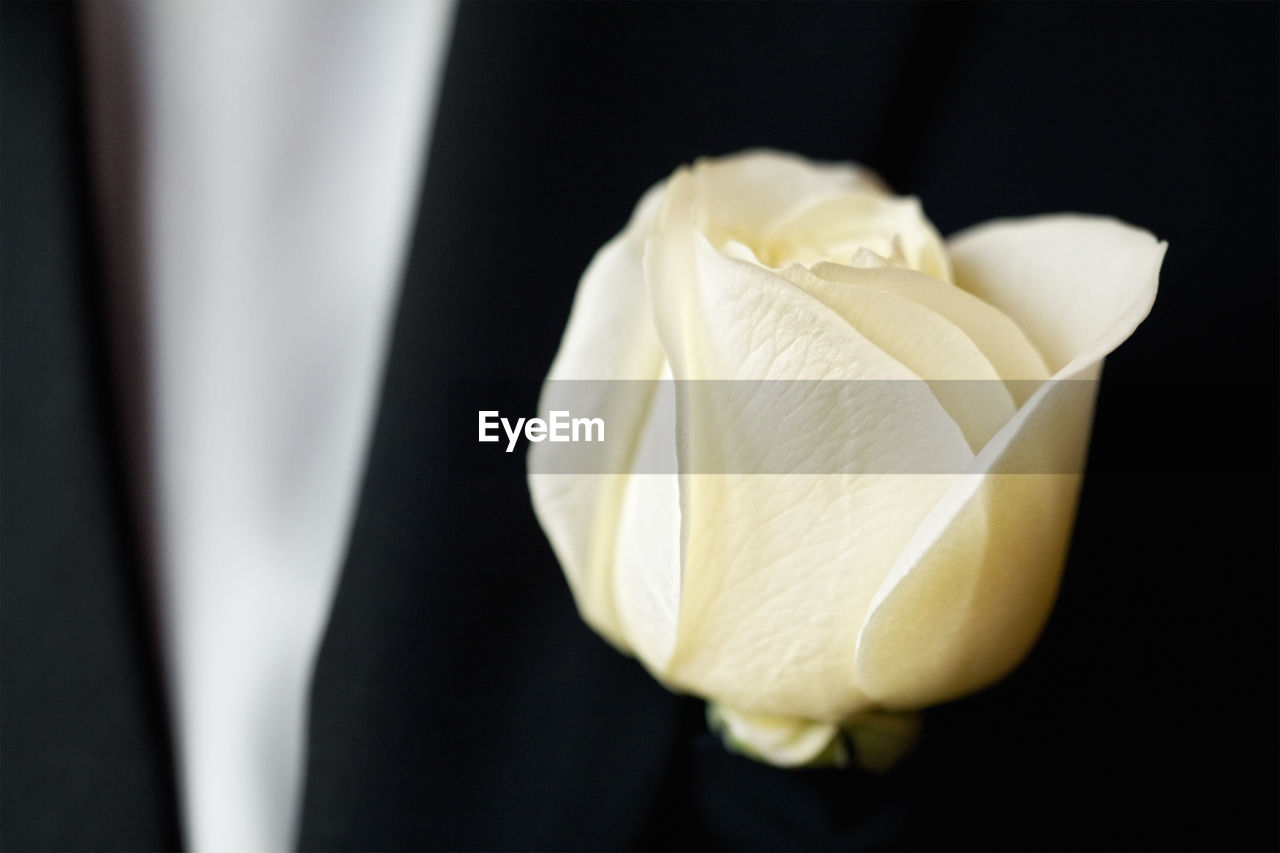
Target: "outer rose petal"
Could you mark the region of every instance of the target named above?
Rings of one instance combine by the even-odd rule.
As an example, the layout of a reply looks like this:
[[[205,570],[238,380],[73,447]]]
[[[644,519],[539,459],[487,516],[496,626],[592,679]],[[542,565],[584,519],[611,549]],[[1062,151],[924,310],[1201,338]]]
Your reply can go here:
[[[1013,220],[997,220],[973,227],[953,237],[948,244],[957,285],[996,307],[1018,324],[1043,356],[1049,370],[1056,372],[1073,360],[1089,352],[1099,359],[1128,337],[1149,312],[1156,296],[1156,278],[1166,245],[1146,231],[1107,217],[1060,214]]]
[[[680,560],[680,500],[675,443],[676,433],[676,413],[675,388],[668,369],[654,392],[650,409],[637,449],[632,476],[628,478],[622,502],[614,558],[616,612],[623,631],[638,658],[656,676],[662,679],[676,642],[682,572]]]
[[[604,419],[610,431],[601,471],[627,471],[648,415],[648,399],[631,383],[574,383],[572,388],[554,384],[559,380],[650,380],[656,383],[663,370],[664,357],[652,323],[642,271],[644,246],[662,198],[661,184],[643,196],[626,228],[598,252],[585,272],[574,301],[567,327],[538,407],[540,411],[566,408],[553,398],[561,393],[572,396],[573,406]],[[630,651],[615,610],[614,561],[616,535],[628,477],[623,474],[550,474],[538,472],[555,469],[551,460],[556,446],[546,443],[531,443],[528,458],[529,484],[534,510],[562,566],[584,620],[616,646]]]
[[[955,698],[996,681],[1022,660],[1042,628],[1056,594],[1072,526],[1080,478],[1077,472],[1083,469],[1096,387],[1092,380],[1099,375],[1102,358],[1131,334],[1153,303],[1164,246],[1146,232],[1103,219],[1059,216],[979,227],[958,239],[952,256],[958,280],[1027,325],[1051,364],[1060,368],[976,458],[970,473],[959,478],[913,536],[879,590],[858,639],[857,678],[860,687],[881,705],[893,708],[919,707]]]
[[[794,453],[797,446],[830,463],[829,473],[786,475],[682,473],[679,484],[683,576],[676,647],[665,676],[668,683],[707,696],[744,713],[789,714],[834,723],[866,703],[854,682],[854,642],[868,603],[905,542],[946,487],[945,478],[912,472],[965,469],[973,457],[961,433],[922,381],[858,333],[833,310],[769,270],[722,255],[688,226],[690,175],[674,177],[645,262],[656,322],[676,379],[845,380],[896,380],[846,383],[857,404],[830,413],[802,398],[816,386],[760,383],[765,399],[733,399],[741,408],[718,406],[686,386],[679,401],[679,454],[683,471],[768,469],[769,455]],[[802,418],[779,418],[779,410],[804,413]],[[799,399],[779,401],[779,386]],[[867,470],[905,473],[861,474]]]

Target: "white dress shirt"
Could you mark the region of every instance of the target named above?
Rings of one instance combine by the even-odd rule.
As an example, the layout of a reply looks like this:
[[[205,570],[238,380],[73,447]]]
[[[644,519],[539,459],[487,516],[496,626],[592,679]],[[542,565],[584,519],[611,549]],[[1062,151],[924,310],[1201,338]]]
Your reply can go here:
[[[141,390],[131,432],[146,440],[135,471],[149,473],[138,487],[152,559],[188,846],[199,853],[276,853],[294,845],[305,759],[307,699],[314,662],[343,563],[365,459],[450,24],[451,4],[440,0],[379,0],[375,2],[174,2],[86,4],[83,8],[91,129],[110,279],[119,311],[134,313],[118,328],[138,330],[126,347],[142,354],[121,380]]]

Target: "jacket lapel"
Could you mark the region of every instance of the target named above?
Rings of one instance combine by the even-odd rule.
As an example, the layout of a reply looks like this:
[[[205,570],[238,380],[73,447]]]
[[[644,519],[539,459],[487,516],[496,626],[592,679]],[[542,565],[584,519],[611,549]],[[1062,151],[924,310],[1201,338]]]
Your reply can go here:
[[[108,310],[92,233],[74,5],[5,3],[2,10],[4,120],[0,124],[0,147],[4,149],[0,249],[3,396],[2,471],[5,530],[0,542],[3,595],[0,599],[4,684],[0,709],[4,722],[1,798],[5,845],[17,849],[95,849],[107,844],[130,849],[175,849],[179,844],[165,711],[146,611],[147,588],[126,492],[118,401],[111,392],[106,342]]]
[[[492,51],[493,25],[516,26],[527,13],[506,6],[498,17],[479,6],[463,3],[458,13],[367,473],[347,562],[314,683],[309,772],[302,839],[304,849],[566,846],[578,838],[593,847],[627,846],[642,832],[679,723],[681,703],[582,626],[550,549],[534,521],[519,464],[510,473],[479,478],[451,469],[449,449],[450,398],[471,379],[528,379],[514,404],[532,409],[539,379],[551,357],[577,277],[591,252],[625,216],[631,199],[616,198],[606,218],[584,208],[590,225],[561,246],[566,196],[582,188],[553,186],[563,161],[546,164],[547,147],[529,142],[554,136],[552,116],[490,104],[487,96],[526,72],[527,57]]]

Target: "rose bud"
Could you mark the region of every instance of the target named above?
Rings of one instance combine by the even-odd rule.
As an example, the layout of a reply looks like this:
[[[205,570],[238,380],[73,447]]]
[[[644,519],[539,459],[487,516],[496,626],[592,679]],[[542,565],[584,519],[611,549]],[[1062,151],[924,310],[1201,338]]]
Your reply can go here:
[[[819,164],[776,152],[753,151],[683,167],[641,199],[625,229],[598,252],[583,276],[539,409],[569,408],[603,418],[609,441],[593,446],[590,466],[565,466],[572,444],[530,445],[529,482],[533,504],[586,622],[672,689],[705,698],[728,743],[758,758],[787,766],[845,757],[842,731],[851,732],[856,760],[886,765],[894,752],[881,747],[910,731],[892,716],[962,696],[1002,678],[1025,657],[1044,625],[1057,591],[1072,528],[1102,359],[1132,333],[1152,307],[1165,246],[1145,231],[1098,216],[1058,215],[989,222],[942,241],[915,199],[892,196],[868,172],[848,164]]]

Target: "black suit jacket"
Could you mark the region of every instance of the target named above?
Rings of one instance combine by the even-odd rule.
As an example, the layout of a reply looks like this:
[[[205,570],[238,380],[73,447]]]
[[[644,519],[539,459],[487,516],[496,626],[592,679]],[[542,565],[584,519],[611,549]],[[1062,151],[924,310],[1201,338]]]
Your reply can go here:
[[[1276,845],[1276,466],[1277,6],[1254,6],[465,4],[458,13],[375,434],[343,577],[315,676],[301,848],[311,850],[699,848],[1264,848]],[[918,194],[943,233],[996,216],[1072,210],[1115,214],[1171,242],[1152,317],[1109,361],[1079,520],[1058,609],[1032,658],[1001,686],[930,712],[920,749],[893,774],[776,770],[727,754],[705,729],[699,702],[670,694],[581,625],[555,560],[532,515],[519,465],[478,475],[450,455],[448,419],[478,394],[503,394],[502,408],[526,412],[557,345],[577,279],[594,249],[620,228],[641,191],[683,161],[758,144],[872,165],[899,191]],[[6,850],[142,850],[180,847],[164,708],[148,625],[146,562],[129,518],[116,393],[108,379],[99,248],[91,220],[73,7],[4,3],[1,242],[3,371],[0,842]]]

